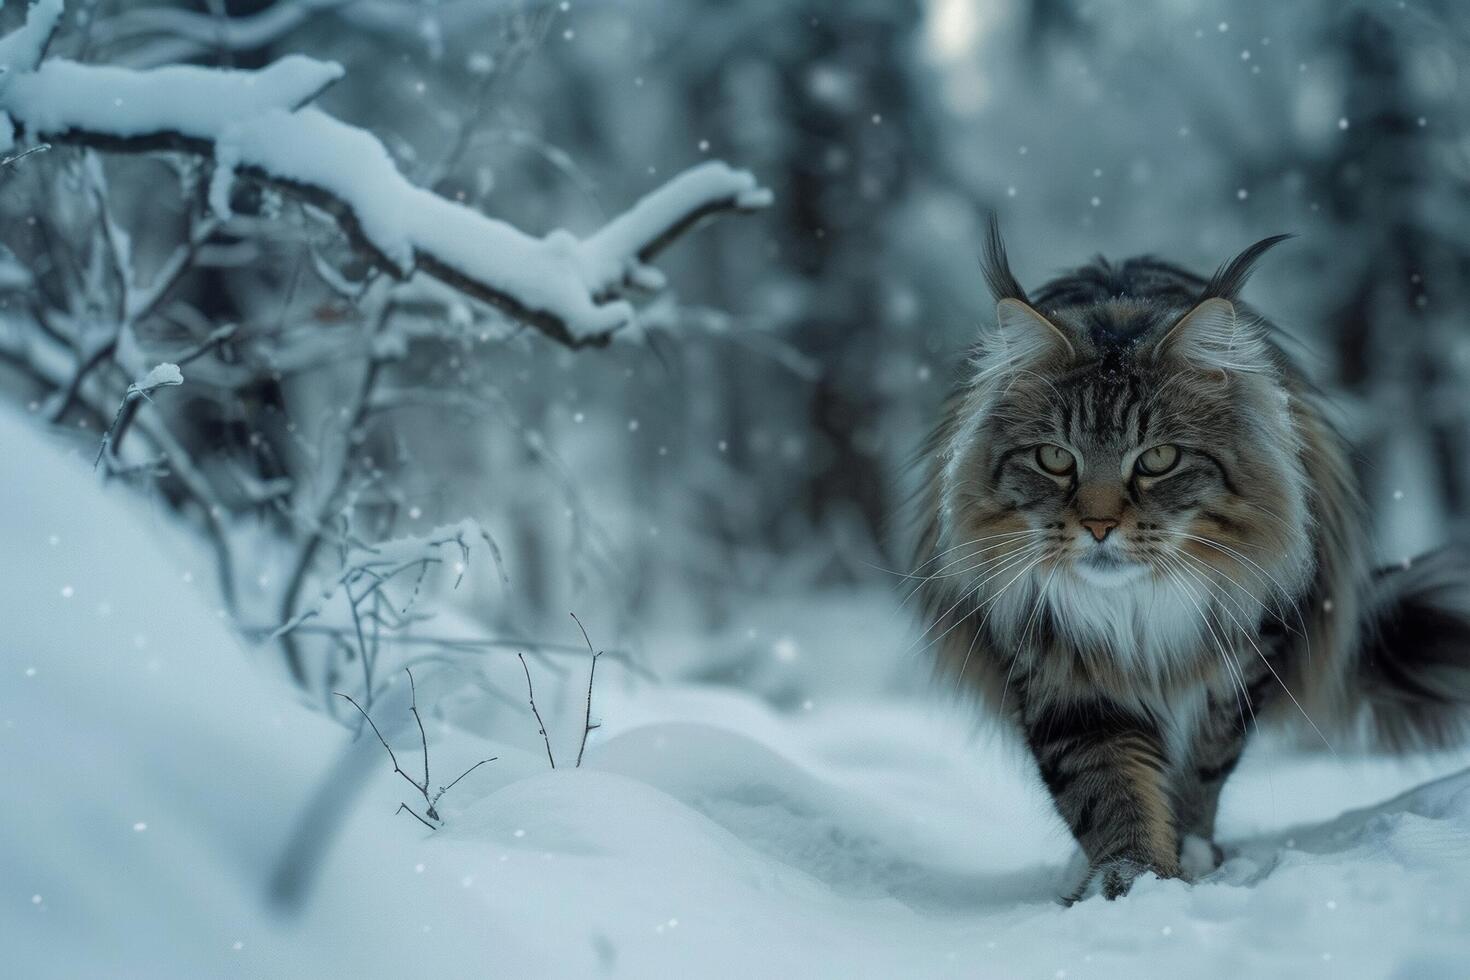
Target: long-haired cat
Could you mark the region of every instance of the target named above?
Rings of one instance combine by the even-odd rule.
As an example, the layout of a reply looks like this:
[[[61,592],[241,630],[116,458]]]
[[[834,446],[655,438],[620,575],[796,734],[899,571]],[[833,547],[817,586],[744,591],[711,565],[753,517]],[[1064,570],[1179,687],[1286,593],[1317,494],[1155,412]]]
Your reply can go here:
[[[1451,745],[1470,732],[1470,579],[1462,555],[1448,550],[1375,572],[1367,566],[1365,526],[1347,450],[1325,417],[1319,395],[1273,339],[1273,326],[1237,298],[1255,263],[1285,235],[1255,243],[1207,280],[1154,258],[1093,262],[1027,293],[1011,273],[997,227],[992,220],[984,271],[997,303],[997,327],[985,333],[934,437],[919,569],[941,672],[1019,727],[1056,805],[1090,862],[1078,892],[1120,896],[1141,873],[1188,878],[1220,863],[1213,833],[1219,795],[1257,721],[1295,719],[1320,740],[1351,736],[1390,750]]]

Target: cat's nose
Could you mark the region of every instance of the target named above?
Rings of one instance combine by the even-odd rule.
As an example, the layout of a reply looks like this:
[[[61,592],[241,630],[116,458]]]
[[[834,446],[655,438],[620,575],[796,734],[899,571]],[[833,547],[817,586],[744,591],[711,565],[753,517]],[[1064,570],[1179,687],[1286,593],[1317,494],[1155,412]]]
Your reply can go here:
[[[1114,518],[1084,518],[1079,522],[1089,531],[1096,541],[1101,542],[1106,538],[1111,531],[1119,525],[1119,521]]]

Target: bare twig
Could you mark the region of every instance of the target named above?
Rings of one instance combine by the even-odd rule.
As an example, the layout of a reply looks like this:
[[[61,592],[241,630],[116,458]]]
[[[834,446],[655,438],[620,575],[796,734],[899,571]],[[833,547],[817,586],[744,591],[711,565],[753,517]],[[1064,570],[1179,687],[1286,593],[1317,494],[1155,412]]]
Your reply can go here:
[[[489,637],[480,638],[470,637],[461,638],[426,635],[389,635],[381,636],[380,641],[383,645],[421,647],[437,647],[449,653],[464,654],[485,650],[526,648],[542,654],[572,655],[581,653],[583,647],[539,641],[524,637],[495,638]],[[606,656],[647,680],[658,681],[660,676],[634,660],[627,649],[599,650],[599,656]],[[293,627],[291,632],[334,638],[343,638],[350,628],[303,621]],[[270,638],[279,627],[241,626],[241,631],[254,641],[262,641]],[[564,669],[553,668],[560,674],[565,673]],[[422,618],[416,617],[411,622],[419,622]]]
[[[182,367],[210,353],[221,345],[235,337],[242,328],[243,323],[231,323],[217,328],[195,346],[172,358],[173,362]]]
[[[332,483],[305,541],[301,547],[281,600],[280,614],[284,622],[290,620],[322,543],[324,531],[330,515],[337,506],[348,481],[348,459],[344,456],[330,476]],[[344,439],[350,439],[351,433],[364,422],[373,393],[380,377],[382,362],[375,358],[369,361],[362,376],[350,418],[343,430]],[[288,632],[280,637],[287,664],[296,682],[304,687],[306,682],[305,667],[298,643]],[[385,327],[391,314],[391,306],[384,305],[375,318],[371,331],[375,335]]]
[[[369,715],[355,699],[343,692],[333,692],[339,697],[343,698],[353,705],[368,723],[389,755],[395,772],[401,776],[423,794],[426,790],[421,786],[399,766],[393,751]]]
[[[395,811],[395,815],[406,811],[413,816],[422,824],[432,831],[438,829],[432,824],[426,820],[410,807],[408,804],[401,802],[399,809]]]
[[[583,635],[588,651],[591,655],[591,662],[587,687],[584,718],[584,729],[576,761],[575,767],[580,767],[590,734],[594,730],[601,727],[600,723],[595,725],[591,722],[592,698],[596,667],[601,651],[595,651],[585,628],[575,613],[570,613]]]
[[[437,809],[437,803],[447,791],[476,769],[499,758],[493,757],[479,761],[467,769],[447,785],[430,794],[430,781],[429,755],[426,732],[417,705],[415,680],[410,669],[404,668],[410,683],[410,711],[414,718],[420,734],[424,768],[424,775],[422,784],[401,768],[392,749],[366,710],[348,694],[341,692],[333,693],[351,703],[367,722],[389,755],[395,772],[415,788],[425,801],[426,807],[424,817],[420,815],[405,803],[401,803],[398,813],[406,810],[431,830],[438,828],[430,821],[443,821]]]
[[[411,669],[405,668],[405,672],[408,676],[411,690],[411,697],[410,710],[416,722],[420,732],[424,766],[424,775],[423,784],[425,796],[429,803],[427,815],[435,819],[439,818],[429,797],[427,788],[430,782],[429,767],[429,758],[426,734],[416,702],[416,687]]]
[[[240,327],[236,324],[220,328],[212,333],[204,342],[186,352],[174,363],[179,366],[192,362],[203,356],[234,335]],[[122,443],[141,404],[139,400],[135,399],[124,404],[121,413],[114,423],[110,449],[114,457],[120,452]]]
[[[371,544],[353,534],[345,518],[355,504],[352,492],[346,501],[338,508],[337,521],[343,526],[336,539],[344,565],[312,605],[306,606],[269,634],[271,639],[289,640],[309,620],[322,614],[328,603],[344,593],[350,617],[350,634],[361,654],[365,706],[371,710],[375,685],[373,673],[381,645],[396,641],[393,632],[403,630],[429,617],[410,612],[422,591],[429,570],[449,564],[450,559],[432,554],[440,549],[455,548],[458,552],[454,586],[460,585],[470,565],[473,547],[483,542],[501,569],[500,556],[491,536],[472,521],[443,529],[446,533],[408,539],[418,552],[400,559],[401,547],[390,556],[381,549],[402,541]],[[411,592],[405,604],[395,603],[385,588],[398,576],[412,576]],[[321,528],[312,528],[310,540],[325,541]],[[335,628],[315,632],[337,633]]]
[[[539,733],[543,738],[550,765],[553,770],[556,766],[546,727],[535,702],[531,678],[524,655],[518,652],[517,655],[523,667],[527,683],[529,704],[539,726]]]
[[[121,425],[134,405],[140,401],[149,399],[152,392],[162,387],[176,386],[182,383],[182,378],[179,374],[176,365],[161,365],[145,377],[129,386],[112,422],[104,433],[94,460],[94,470],[101,461],[109,446],[113,447],[116,456],[116,442],[120,437]],[[167,367],[171,371],[161,371]]]
[[[462,773],[447,785],[440,787],[433,798],[435,803],[450,789],[466,776],[480,767],[490,762],[497,761],[499,757],[491,757],[480,761],[471,766]]]
[[[358,655],[363,674],[364,688],[364,696],[370,708],[373,696],[372,663],[364,638],[358,605],[362,597],[353,597],[350,583],[345,586],[348,604],[352,617],[354,630],[358,646]],[[378,593],[375,585],[370,591],[374,594]]]
[[[20,161],[33,154],[46,151],[51,149],[50,144],[44,143],[40,143],[13,155],[7,156],[0,158],[0,168],[4,168]]]

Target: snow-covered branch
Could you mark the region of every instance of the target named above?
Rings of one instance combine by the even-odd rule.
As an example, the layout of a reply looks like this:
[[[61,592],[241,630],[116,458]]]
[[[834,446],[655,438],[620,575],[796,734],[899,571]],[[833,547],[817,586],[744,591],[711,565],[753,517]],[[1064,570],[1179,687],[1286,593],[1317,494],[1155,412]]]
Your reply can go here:
[[[128,387],[111,425],[104,433],[94,461],[94,468],[101,463],[104,454],[111,446],[115,456],[117,444],[121,441],[127,422],[139,399],[146,399],[159,388],[183,385],[183,376],[177,364],[165,362],[155,366]]]
[[[409,182],[398,169],[384,145],[370,133],[306,104],[343,75],[341,66],[293,55],[254,72],[173,65],[143,71],[53,59],[37,62],[60,4],[50,0],[33,8],[26,26],[0,41],[0,54],[14,51],[0,93],[0,110],[29,140],[86,146],[114,152],[182,151],[212,158],[215,168],[209,203],[218,217],[228,217],[232,184],[239,175],[274,185],[332,216],[357,247],[397,278],[423,271],[469,296],[499,308],[570,347],[601,344],[633,318],[633,306],[622,298],[630,289],[657,289],[664,280],[648,263],[671,242],[711,214],[754,211],[770,203],[770,194],[748,173],[711,160],[679,174],[584,240],[559,230],[539,238]]]
[[[454,576],[452,586],[457,589],[468,568],[472,553],[484,548],[505,580],[499,547],[478,522],[467,518],[455,524],[442,526],[425,534],[405,536],[371,545],[352,539],[343,552],[343,568],[321,591],[317,599],[273,630],[271,639],[286,639],[308,621],[320,617],[338,595],[345,595],[356,643],[356,657],[363,670],[363,698],[370,709],[375,695],[374,670],[381,630],[394,631],[418,622],[411,612],[431,567],[449,567]],[[413,585],[405,601],[387,601],[387,588],[402,577],[411,577]],[[288,646],[288,659],[294,673],[301,669],[294,646]],[[287,599],[288,606],[295,601],[295,590],[300,581],[299,570]],[[452,547],[459,557],[451,563],[448,553]],[[321,539],[319,535],[312,538],[313,545]]]
[[[37,0],[27,12],[26,20],[21,27],[0,39],[0,68],[10,73],[32,72],[40,63],[60,21],[63,10],[63,0]]]

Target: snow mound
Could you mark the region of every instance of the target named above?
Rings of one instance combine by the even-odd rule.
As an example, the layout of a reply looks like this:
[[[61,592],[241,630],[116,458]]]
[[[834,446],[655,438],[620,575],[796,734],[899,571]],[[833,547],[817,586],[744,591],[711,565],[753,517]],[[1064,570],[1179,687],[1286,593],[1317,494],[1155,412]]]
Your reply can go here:
[[[0,781],[0,924],[11,974],[29,976],[753,976],[1466,976],[1470,960],[1470,773],[1447,775],[1465,756],[1400,764],[1334,761],[1261,746],[1226,793],[1226,865],[1197,885],[1145,879],[1125,901],[1057,905],[1071,846],[1022,757],[974,735],[966,715],[923,700],[837,690],[808,709],[782,714],[743,692],[710,687],[636,685],[604,660],[596,709],[604,724],[582,770],[550,770],[529,718],[498,703],[458,727],[430,724],[434,766],[441,773],[499,754],[445,798],[446,829],[434,835],[394,811],[403,791],[374,743],[357,743],[374,776],[351,812],[299,914],[274,912],[265,899],[270,875],[304,807],[345,750],[347,734],[263,678],[186,576],[208,578],[160,552],[169,518],[98,484],[87,460],[63,452],[20,420],[0,415],[0,446],[16,466],[0,482],[0,537],[8,548],[0,590],[0,749],[6,777]],[[825,655],[834,668],[853,651],[802,648],[805,677]],[[423,678],[421,702],[453,688],[453,678]],[[403,713],[388,696],[374,712]]]

